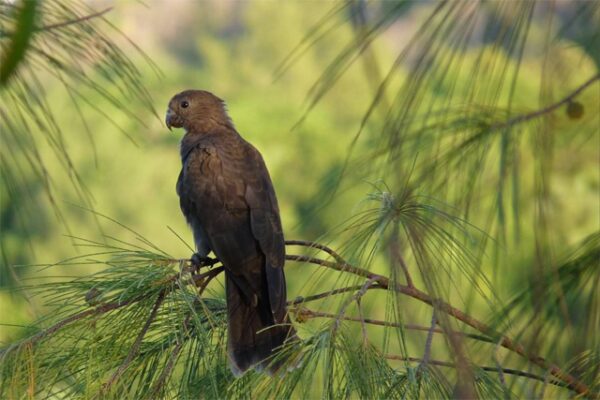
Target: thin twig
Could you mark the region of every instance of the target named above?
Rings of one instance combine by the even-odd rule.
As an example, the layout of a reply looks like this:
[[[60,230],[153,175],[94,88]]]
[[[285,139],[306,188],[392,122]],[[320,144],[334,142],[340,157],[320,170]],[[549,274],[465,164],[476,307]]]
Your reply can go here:
[[[103,395],[107,393],[112,385],[120,378],[138,353],[143,339],[156,316],[159,308],[166,295],[166,290],[162,290],[159,294],[152,310],[144,325],[139,333],[126,358],[118,369],[104,385],[98,395]]]
[[[71,20],[65,21],[36,28],[34,31],[38,32],[39,31],[47,31],[60,28],[71,25],[76,24],[95,18],[97,18],[111,11],[113,7],[110,7],[98,12],[84,16]]]
[[[307,296],[299,296],[295,299],[287,302],[287,306],[301,304],[312,301],[329,297],[333,295],[359,290],[362,288],[362,285],[355,285],[357,286],[352,286],[336,289],[313,295]],[[378,285],[374,285],[369,288],[374,289],[386,289]]]
[[[423,358],[423,365],[426,366],[430,358],[431,353],[431,349],[433,337],[434,330],[436,329],[437,320],[435,314],[435,308],[433,308],[431,323],[426,340],[424,353]]]
[[[333,329],[335,333],[339,327],[341,319],[343,318],[347,309],[352,302],[356,300],[357,301],[363,296],[365,295],[368,290],[376,281],[375,279],[370,279],[365,282],[357,292],[349,299],[345,303],[340,310],[336,317]]]
[[[370,271],[355,267],[345,262],[341,263],[336,263],[309,256],[286,254],[285,259],[291,261],[304,262],[319,265],[343,272],[347,272],[373,280],[379,283],[380,280],[385,283],[384,285],[387,289],[389,285],[389,279],[384,276],[370,272]]]
[[[177,343],[165,367],[161,373],[154,387],[150,398],[159,398],[158,395],[163,386],[167,379],[171,374],[179,355],[182,348],[185,343],[186,342],[182,341]]]
[[[159,393],[167,379],[171,374],[177,360],[180,352],[184,344],[187,337],[187,332],[192,315],[190,312],[186,318],[183,323],[182,327],[183,332],[183,336],[178,338],[176,345],[165,367],[161,373],[151,393],[150,398],[158,398]]]
[[[206,288],[210,282],[214,278],[224,271],[224,266],[219,266],[221,267],[214,268],[202,274],[194,275],[193,278],[195,284],[198,288],[199,295],[201,296]]]
[[[596,81],[600,79],[600,73],[599,73],[589,79],[577,88],[567,96],[561,100],[551,105],[533,112],[520,115],[517,116],[501,123],[495,124],[490,127],[492,129],[501,129],[509,127],[513,125],[531,120],[549,113],[570,102],[578,95]]]
[[[512,375],[525,377],[544,382],[545,381],[544,377],[531,373],[519,370],[507,368],[502,368],[502,371],[507,374]],[[386,354],[382,356],[387,359],[393,360],[413,362],[423,363],[424,360],[420,358],[399,356],[399,355]],[[429,360],[428,364],[439,366],[453,368],[457,368],[457,365],[455,363],[437,360]],[[475,366],[485,371],[497,372],[498,368],[497,367],[483,366]],[[563,387],[569,387],[566,383],[558,381],[550,381],[550,383],[556,386]]]
[[[369,342],[367,334],[366,324],[364,320],[363,312],[362,311],[361,300],[362,299],[358,298],[356,299],[357,305],[357,309],[361,325],[361,331],[363,339],[363,345],[366,346]]]
[[[394,233],[393,233],[389,243],[390,253],[392,260],[398,262],[405,276],[406,282],[408,287],[414,287],[413,281],[409,272],[405,261],[400,251],[398,240],[399,240],[397,230],[394,230]]]
[[[311,241],[297,240],[286,240],[285,243],[287,245],[295,245],[313,248],[324,251],[330,255],[339,263],[345,263],[345,260],[336,252],[327,246],[321,244],[316,242]]]
[[[499,381],[502,387],[507,391],[507,387],[501,364],[498,357],[498,352],[500,345],[501,344],[497,343],[494,349],[493,356],[492,356],[497,369]]]
[[[446,334],[446,332],[440,328],[431,329],[431,327],[424,326],[413,324],[403,324],[368,318],[364,318],[360,319],[356,317],[343,316],[341,319],[355,322],[362,322],[373,325],[381,326],[402,328],[408,330],[420,331]],[[300,319],[319,318],[329,318],[333,319],[338,317],[336,314],[312,310],[302,306],[290,309],[291,312],[297,313],[300,317]],[[468,333],[452,331],[451,334],[489,343],[495,343],[493,340],[486,336]]]

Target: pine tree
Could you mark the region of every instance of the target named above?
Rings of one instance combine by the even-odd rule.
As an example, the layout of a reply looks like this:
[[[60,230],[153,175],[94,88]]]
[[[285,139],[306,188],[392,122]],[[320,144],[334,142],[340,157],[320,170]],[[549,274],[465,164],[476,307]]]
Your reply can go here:
[[[552,182],[562,174],[558,162],[575,157],[597,159],[600,136],[600,6],[596,1],[563,5],[545,1],[441,2],[424,7],[428,14],[388,71],[384,71],[371,44],[390,26],[418,6],[410,2],[374,3],[350,1],[337,4],[281,66],[280,75],[303,51],[341,25],[351,24],[355,38],[335,54],[310,92],[309,113],[353,62],[362,62],[373,89],[372,102],[356,132],[345,163],[314,200],[314,208],[323,206],[360,182],[372,182],[372,191],[338,228],[315,241],[287,240],[286,269],[306,269],[302,296],[288,299],[288,310],[301,338],[287,343],[273,359],[285,359],[289,368],[273,378],[253,371],[236,380],[229,370],[226,355],[226,311],[222,290],[222,265],[193,269],[188,259],[171,256],[138,232],[133,243],[110,237],[103,241],[74,237],[76,243],[90,251],[55,265],[102,265],[105,269],[95,274],[22,288],[40,297],[51,310],[26,337],[0,351],[0,393],[7,398],[447,398],[600,397],[600,347],[598,342],[600,229],[585,233],[577,242],[563,235],[564,226],[572,227],[570,203],[557,204]],[[17,10],[3,5],[2,19],[13,19],[15,30],[10,43],[24,48],[2,54],[11,57],[1,91],[13,100],[23,52],[36,52],[27,38],[37,31],[27,12],[44,13],[30,5]],[[504,271],[518,268],[523,272],[512,293],[498,293]],[[82,31],[96,19],[76,16],[68,26]],[[539,73],[540,83],[523,81],[532,69]],[[143,95],[140,83],[127,76],[122,79]],[[94,211],[99,220],[120,223]],[[531,47],[540,53],[532,60],[527,53]],[[49,57],[39,62],[57,69]],[[524,254],[518,266],[514,253]],[[42,94],[38,113],[44,114]],[[123,59],[113,65],[121,71]],[[580,53],[571,54],[573,42]],[[21,123],[3,115],[13,125]]]

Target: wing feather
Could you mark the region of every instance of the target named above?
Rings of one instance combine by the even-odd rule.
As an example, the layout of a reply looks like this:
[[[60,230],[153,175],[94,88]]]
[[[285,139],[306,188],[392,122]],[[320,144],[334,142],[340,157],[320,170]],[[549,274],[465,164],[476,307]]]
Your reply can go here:
[[[223,142],[224,138],[219,138],[219,142],[207,141],[190,150],[184,162],[178,188],[182,209],[191,225],[190,219],[196,218],[200,221],[212,249],[226,267],[233,269],[234,274],[244,277],[245,284],[241,284],[241,288],[250,299],[253,293],[261,293],[262,287],[261,276],[265,276],[271,310],[276,323],[283,323],[286,310],[286,290],[283,269],[285,258],[285,246],[276,197],[270,177],[260,153],[251,145],[239,137]],[[256,264],[255,257],[263,258],[261,271],[256,271],[250,266]]]

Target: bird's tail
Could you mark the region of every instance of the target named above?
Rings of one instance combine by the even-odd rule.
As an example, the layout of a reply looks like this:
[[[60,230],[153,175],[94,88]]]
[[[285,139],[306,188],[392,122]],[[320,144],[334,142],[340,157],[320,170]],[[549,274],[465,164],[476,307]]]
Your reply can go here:
[[[284,361],[279,357],[273,357],[287,339],[295,336],[295,332],[288,318],[278,323],[274,322],[273,315],[266,293],[257,294],[253,299],[248,299],[239,285],[235,283],[230,275],[226,273],[226,291],[228,315],[228,355],[233,373],[238,376],[250,368],[255,368],[272,375],[278,371]]]

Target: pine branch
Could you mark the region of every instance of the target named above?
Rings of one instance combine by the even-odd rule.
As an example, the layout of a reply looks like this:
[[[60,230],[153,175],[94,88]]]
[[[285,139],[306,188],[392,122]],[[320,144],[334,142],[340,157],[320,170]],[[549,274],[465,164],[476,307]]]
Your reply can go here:
[[[2,357],[14,349],[23,345],[28,346],[33,345],[49,336],[54,334],[65,327],[73,323],[81,320],[87,317],[101,315],[114,310],[134,304],[144,299],[148,298],[151,294],[147,294],[128,300],[121,302],[112,302],[103,304],[95,308],[78,313],[68,317],[58,322],[57,323],[25,340],[0,351],[0,357]]]
[[[345,311],[350,303],[363,297],[369,290],[376,289],[392,290],[420,301],[436,308],[436,312],[442,312],[481,332],[485,337],[457,332],[457,336],[469,337],[477,340],[498,342],[502,347],[520,355],[539,367],[549,371],[551,375],[563,382],[566,387],[582,395],[590,397],[595,396],[583,382],[541,357],[531,352],[521,345],[495,331],[480,321],[443,301],[435,298],[416,288],[390,282],[389,278],[349,264],[345,262],[334,262],[312,257],[287,254],[286,260],[309,263],[338,271],[352,274],[368,279],[363,285],[338,289],[288,302],[291,306],[345,292],[356,291],[344,304],[339,314],[329,314],[300,308],[299,315],[331,318],[337,321],[347,320],[384,326],[401,326],[385,321],[379,321],[367,318],[353,318],[345,316]],[[162,280],[160,284],[163,288],[159,293],[153,309],[124,362],[103,388],[104,393],[122,374],[137,354],[142,340],[154,318],[164,298],[173,291],[180,289],[183,285],[171,285],[175,281],[180,280],[184,272],[194,273],[195,268],[184,266],[179,273]],[[20,344],[30,346],[53,334],[72,323],[87,317],[104,314],[111,311],[137,303],[157,293],[153,292],[124,301],[102,304],[91,310],[87,310],[68,317],[22,342]],[[202,293],[210,281],[225,270],[222,266],[198,275],[192,275],[192,280],[180,281],[184,284],[193,282]],[[444,331],[433,326],[428,328],[406,325],[410,329],[425,330],[430,334],[435,333],[454,334],[454,332]],[[317,248],[331,255],[337,253],[323,245],[316,246],[311,242],[305,242],[307,247]],[[162,261],[186,265],[190,260],[163,259]],[[18,345],[14,345],[0,353],[2,357]],[[180,350],[181,345],[177,343],[174,359]],[[498,367],[493,367],[494,371],[498,372]],[[337,260],[343,261],[338,254]],[[155,390],[161,390],[156,385]]]
[[[501,123],[492,125],[490,129],[502,129],[511,127],[515,125],[535,119],[550,113],[563,106],[573,101],[573,99],[595,82],[600,80],[600,73],[590,78],[561,100],[548,106],[535,111],[517,116]]]
[[[98,316],[120,308],[130,306],[150,297],[155,293],[149,293],[124,301],[106,303],[99,305],[95,308],[77,313],[66,318],[45,329],[25,340],[0,351],[0,358],[20,345],[32,345],[54,334],[60,330],[71,324],[91,316]],[[204,278],[211,277],[201,289],[200,293],[202,293],[209,281],[222,271],[224,267],[218,267],[204,274],[193,276],[194,283],[198,286],[202,285]],[[191,266],[191,260],[177,259],[163,259],[162,261],[166,263],[178,263],[176,264],[189,263]],[[180,278],[179,274],[170,277],[161,283],[164,285],[170,284]],[[176,287],[171,287],[164,290],[164,296],[168,295],[170,291],[178,289]],[[182,273],[186,272],[190,273],[194,271],[193,267],[182,268]]]
[[[359,268],[346,263],[336,263],[312,257],[293,255],[286,255],[286,259],[292,261],[306,262],[343,272],[347,272],[366,278],[370,281],[376,282],[381,288],[390,289],[418,300],[431,306],[435,306],[438,310],[468,325],[482,333],[491,337],[497,338],[501,346],[525,358],[534,364],[548,371],[554,376],[565,383],[569,388],[582,395],[589,396],[591,395],[589,387],[574,376],[564,371],[556,365],[548,361],[544,358],[529,351],[520,344],[516,343],[511,339],[497,332],[482,322],[441,300],[432,297],[426,293],[416,288],[399,284],[393,285],[387,277],[373,273],[365,269]]]

